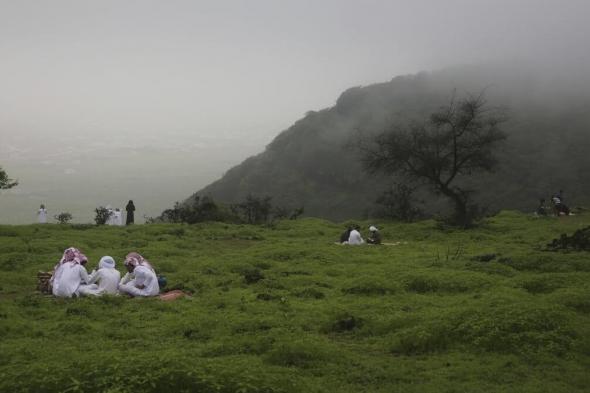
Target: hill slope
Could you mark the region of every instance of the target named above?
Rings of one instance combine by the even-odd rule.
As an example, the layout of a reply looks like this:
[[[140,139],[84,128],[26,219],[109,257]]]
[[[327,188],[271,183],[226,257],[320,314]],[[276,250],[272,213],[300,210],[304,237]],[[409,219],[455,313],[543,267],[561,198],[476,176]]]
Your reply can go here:
[[[460,96],[485,90],[489,105],[506,107],[509,111],[509,120],[504,126],[510,137],[499,154],[502,164],[495,174],[477,177],[469,186],[486,191],[479,194],[479,201],[492,208],[533,209],[539,199],[564,188],[568,203],[587,204],[590,200],[590,155],[586,154],[590,149],[590,88],[584,79],[573,85],[567,76],[548,78],[525,68],[497,66],[475,66],[454,68],[438,72],[396,77],[389,82],[350,89],[344,92],[333,107],[308,114],[275,138],[262,153],[231,169],[220,179],[201,190],[196,194],[208,194],[218,201],[232,203],[242,200],[249,194],[271,196],[277,205],[304,206],[307,215],[337,219],[368,216],[374,213],[376,197],[391,183],[391,179],[369,177],[363,171],[354,150],[345,148],[358,129],[369,135],[386,129],[389,125],[424,119],[428,114],[449,102],[454,90]],[[426,209],[432,213],[445,210],[446,204],[427,192],[420,195],[427,200]]]

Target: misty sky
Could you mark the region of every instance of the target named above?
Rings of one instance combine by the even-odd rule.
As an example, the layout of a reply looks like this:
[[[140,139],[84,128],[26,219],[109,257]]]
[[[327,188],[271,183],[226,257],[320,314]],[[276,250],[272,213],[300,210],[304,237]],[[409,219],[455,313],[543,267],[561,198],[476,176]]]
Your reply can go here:
[[[65,140],[87,145],[88,137],[99,142],[117,141],[118,146],[146,139],[148,145],[174,145],[174,140],[205,146],[213,141],[234,142],[237,148],[216,152],[217,161],[208,158],[200,164],[213,166],[207,176],[190,185],[195,191],[247,156],[263,149],[265,144],[308,111],[332,106],[340,93],[348,87],[386,81],[395,76],[454,65],[496,61],[534,61],[548,67],[588,64],[590,0],[448,0],[444,1],[344,0],[153,1],[149,0],[0,0],[0,155],[0,164],[20,178],[26,191],[34,193],[34,184],[24,182],[19,165],[6,156],[10,142],[10,153],[25,147],[53,149]]]
[[[0,1],[0,132],[4,135],[15,131],[45,136],[59,132],[91,134],[128,132],[135,133],[186,132],[272,135],[290,124],[306,111],[331,106],[340,92],[350,86],[390,80],[395,75],[439,68],[448,65],[500,59],[542,58],[588,56],[590,2],[573,0],[551,1],[536,0],[358,1],[335,0],[293,1],[261,0],[227,1],[160,1],[139,0],[4,1]]]

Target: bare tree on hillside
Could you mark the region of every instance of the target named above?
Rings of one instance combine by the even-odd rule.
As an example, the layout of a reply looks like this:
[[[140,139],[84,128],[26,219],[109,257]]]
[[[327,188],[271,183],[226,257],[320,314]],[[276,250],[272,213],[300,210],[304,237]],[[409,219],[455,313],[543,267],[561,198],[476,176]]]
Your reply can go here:
[[[498,127],[506,118],[501,112],[489,109],[482,94],[476,96],[470,96],[457,102],[454,97],[447,106],[431,114],[428,119],[421,124],[414,123],[408,126],[393,125],[391,129],[368,140],[361,141],[360,146],[364,166],[370,173],[402,174],[413,180],[421,181],[433,187],[434,191],[444,195],[452,201],[454,207],[453,224],[468,228],[473,222],[475,205],[469,205],[471,191],[457,185],[457,181],[478,172],[491,172],[497,163],[493,153],[500,142],[508,136]]]

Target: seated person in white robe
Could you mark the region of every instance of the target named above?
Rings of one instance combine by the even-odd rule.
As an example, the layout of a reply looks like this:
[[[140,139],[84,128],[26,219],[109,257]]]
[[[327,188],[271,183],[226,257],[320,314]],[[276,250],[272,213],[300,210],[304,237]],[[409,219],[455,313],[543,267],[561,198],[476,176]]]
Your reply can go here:
[[[109,294],[113,295],[118,294],[118,286],[121,276],[119,271],[115,269],[115,262],[113,258],[109,256],[103,256],[99,263],[99,269],[92,272],[89,277],[88,282],[92,291],[90,294],[98,296],[105,294]]]
[[[119,284],[119,291],[135,297],[140,296],[146,297],[153,296],[157,296],[159,293],[159,288],[158,279],[150,263],[137,253],[133,252],[128,254],[124,263],[128,271]]]
[[[51,279],[52,291],[53,295],[59,297],[66,297],[79,296],[83,295],[88,286],[87,284],[89,279],[87,272],[84,266],[87,262],[87,257],[78,250],[74,248],[69,248],[65,250],[62,258],[55,268]]]
[[[361,245],[365,243],[359,231],[360,228],[357,224],[352,231],[351,231],[349,236],[348,243],[350,245]]]

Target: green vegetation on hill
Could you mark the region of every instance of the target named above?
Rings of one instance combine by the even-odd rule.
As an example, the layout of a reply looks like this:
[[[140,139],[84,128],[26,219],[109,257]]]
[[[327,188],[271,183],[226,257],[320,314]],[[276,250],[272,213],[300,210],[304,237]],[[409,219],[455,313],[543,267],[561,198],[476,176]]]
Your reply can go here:
[[[344,226],[317,219],[285,220],[268,227],[207,223],[193,225],[159,224],[120,228],[83,225],[0,226],[0,391],[5,392],[422,392],[587,392],[590,382],[590,263],[587,252],[550,252],[543,249],[555,237],[588,226],[590,217],[583,215],[559,218],[536,218],[505,211],[472,231],[444,230],[431,220],[413,224],[377,223],[386,242],[398,245],[349,247],[334,244]],[[90,270],[104,254],[114,256],[122,272],[121,260],[128,251],[136,250],[152,261],[158,272],[167,276],[169,287],[193,292],[193,297],[166,303],[156,299],[131,299],[123,297],[56,299],[35,293],[36,271],[50,269],[67,246],[78,246],[90,259]]]
[[[404,125],[414,121],[423,122],[428,115],[447,105],[454,90],[461,97],[468,93],[476,94],[484,90],[489,106],[508,109],[508,121],[502,126],[509,137],[498,153],[499,167],[495,173],[468,180],[461,187],[478,191],[475,201],[491,210],[510,209],[533,211],[541,197],[546,198],[561,189],[565,190],[569,205],[585,205],[590,203],[590,184],[587,180],[590,166],[590,139],[588,135],[590,116],[587,109],[590,104],[590,85],[581,79],[573,85],[565,83],[563,76],[535,74],[534,70],[513,66],[465,66],[436,72],[397,77],[388,82],[348,89],[338,99],[334,107],[310,112],[276,137],[263,152],[230,169],[222,178],[199,191],[198,195],[210,195],[215,201],[223,203],[239,203],[248,195],[271,196],[275,205],[291,207],[305,206],[305,215],[340,220],[355,217],[374,217],[378,208],[374,201],[398,179],[368,176],[362,169],[357,153],[348,146],[360,130],[365,135],[380,133],[396,125]],[[427,201],[423,209],[432,215],[446,213],[448,203],[425,188],[416,199]]]

